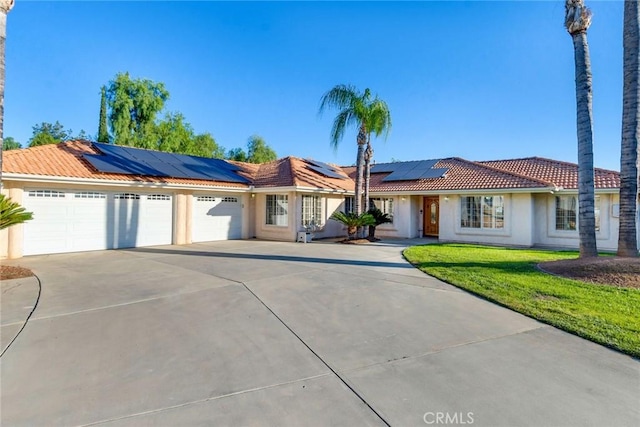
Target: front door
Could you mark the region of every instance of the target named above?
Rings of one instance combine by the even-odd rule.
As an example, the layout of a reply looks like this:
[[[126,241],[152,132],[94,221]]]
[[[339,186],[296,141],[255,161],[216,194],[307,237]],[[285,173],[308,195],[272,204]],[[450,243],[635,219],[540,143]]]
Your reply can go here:
[[[425,197],[423,210],[424,214],[424,221],[423,228],[425,236],[433,236],[437,237],[439,234],[439,197]]]

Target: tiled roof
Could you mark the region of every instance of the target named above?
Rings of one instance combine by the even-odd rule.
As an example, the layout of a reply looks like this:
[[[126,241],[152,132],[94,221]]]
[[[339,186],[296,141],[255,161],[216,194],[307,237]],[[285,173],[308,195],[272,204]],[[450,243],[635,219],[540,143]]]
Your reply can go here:
[[[384,178],[390,174],[386,173],[371,174],[370,192],[423,191],[482,190],[540,188],[545,188],[551,186],[547,183],[537,179],[503,171],[459,158],[439,159],[433,168],[448,168],[444,177],[433,179],[427,179],[407,181],[397,181],[383,182]],[[355,167],[342,168],[355,180]]]
[[[344,175],[346,179],[330,178],[316,172],[308,168],[308,164],[304,160],[294,157],[287,157],[276,161],[259,165],[259,169],[254,176],[254,184],[256,188],[265,187],[288,187],[292,186],[322,189],[354,191],[354,184],[345,173]]]
[[[102,173],[98,171],[87,161],[82,156],[86,154],[100,154],[89,141],[76,140],[57,144],[53,144],[24,149],[3,151],[2,173],[16,173],[20,174],[92,179],[111,180],[130,182],[194,185],[239,188],[248,188],[246,184],[192,179],[156,177],[107,173]],[[250,170],[243,173],[250,180]]]
[[[509,172],[531,177],[535,177],[548,182],[555,186],[567,189],[577,189],[578,183],[578,167],[576,164],[537,157],[531,157],[527,158],[478,162],[479,164]],[[595,188],[600,189],[620,188],[620,177],[618,172],[597,168],[595,168]]]
[[[479,190],[537,189],[560,187],[567,189],[577,189],[577,165],[538,157],[519,159],[473,162],[458,158],[439,159],[433,168],[447,168],[446,174],[442,178],[383,182],[388,173],[371,173],[371,192],[389,192]],[[101,173],[83,158],[83,154],[99,154],[90,142],[77,140],[63,143],[18,150],[4,151],[2,167],[3,172],[20,174],[146,183],[194,185],[209,187],[249,188],[248,184],[177,178],[166,178],[108,173]],[[355,167],[339,167],[349,179],[330,178],[309,168],[307,162],[297,157],[287,157],[269,163],[259,164],[232,162],[241,168],[240,174],[249,179],[255,187],[303,187],[316,189],[354,191]],[[619,188],[619,172],[601,169],[595,169],[595,184],[597,189],[610,189]]]

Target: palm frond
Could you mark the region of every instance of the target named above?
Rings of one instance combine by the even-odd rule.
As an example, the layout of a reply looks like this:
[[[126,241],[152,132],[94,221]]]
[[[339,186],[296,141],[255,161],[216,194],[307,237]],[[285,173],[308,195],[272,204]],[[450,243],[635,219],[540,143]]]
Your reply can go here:
[[[345,109],[351,107],[354,99],[359,97],[359,94],[355,86],[341,84],[336,86],[324,94],[321,99],[319,109],[319,116],[328,108]]]
[[[26,209],[19,204],[2,194],[0,194],[0,229],[4,229],[13,225],[21,223],[33,219],[33,214],[30,212],[26,212]]]
[[[345,213],[340,211],[336,211],[331,215],[330,219],[337,221],[343,224],[348,227],[359,227],[371,225],[375,224],[375,220],[373,216],[368,213],[363,213],[359,215],[354,212]]]

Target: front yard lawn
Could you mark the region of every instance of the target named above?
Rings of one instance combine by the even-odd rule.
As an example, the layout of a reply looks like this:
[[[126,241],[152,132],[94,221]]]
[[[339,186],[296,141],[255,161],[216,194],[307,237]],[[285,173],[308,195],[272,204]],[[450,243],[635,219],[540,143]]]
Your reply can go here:
[[[541,272],[536,267],[537,263],[579,257],[577,252],[514,249],[459,244],[434,244],[407,248],[404,253],[407,260],[430,275],[526,315],[564,330],[636,357],[640,357],[640,289],[591,284],[555,276]]]

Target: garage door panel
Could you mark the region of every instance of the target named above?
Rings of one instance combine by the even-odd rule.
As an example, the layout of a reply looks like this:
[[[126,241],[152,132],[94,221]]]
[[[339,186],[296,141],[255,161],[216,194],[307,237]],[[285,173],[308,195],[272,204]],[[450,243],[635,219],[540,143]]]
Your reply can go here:
[[[171,244],[172,238],[172,229],[173,207],[171,197],[159,194],[160,195],[148,195],[144,197],[141,203],[141,216],[145,220],[140,222],[140,232],[139,236],[140,240],[138,246],[149,246],[156,245]]]
[[[240,197],[232,196],[197,196],[194,201],[193,214],[192,241],[197,242],[236,239],[242,238],[242,207]]]
[[[25,223],[24,230],[24,255],[71,252],[166,244],[171,244],[173,207],[171,195],[157,195],[148,201],[146,195],[134,193],[113,193],[93,191],[84,192],[44,190],[34,190],[25,193],[24,204],[27,210],[34,212],[34,220]]]

